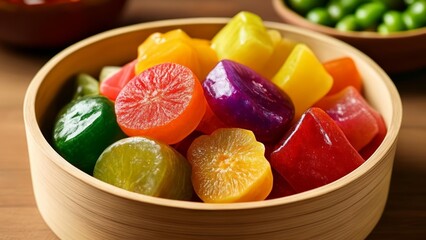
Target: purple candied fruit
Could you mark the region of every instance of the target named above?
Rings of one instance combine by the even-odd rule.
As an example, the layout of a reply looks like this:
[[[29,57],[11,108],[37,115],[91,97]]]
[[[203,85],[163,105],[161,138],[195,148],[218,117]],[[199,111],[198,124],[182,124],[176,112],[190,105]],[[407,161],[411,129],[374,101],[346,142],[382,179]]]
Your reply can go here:
[[[246,66],[230,60],[221,60],[208,75],[203,84],[204,93],[211,108],[215,113],[219,119],[229,126],[243,128],[253,131],[258,141],[265,142],[274,142],[280,139],[288,128],[294,117],[294,106],[289,96],[270,81]]]

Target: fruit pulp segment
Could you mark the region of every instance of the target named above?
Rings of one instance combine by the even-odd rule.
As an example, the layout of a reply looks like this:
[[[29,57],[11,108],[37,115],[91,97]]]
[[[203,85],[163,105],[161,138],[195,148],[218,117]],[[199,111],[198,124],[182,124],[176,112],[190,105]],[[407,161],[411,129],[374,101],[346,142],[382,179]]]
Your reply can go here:
[[[130,136],[149,136],[169,144],[177,143],[191,133],[197,126],[204,115],[206,103],[201,85],[197,78],[189,68],[178,64],[170,63],[164,63],[148,69],[140,74],[125,86],[118,96],[115,104],[115,108],[118,123],[125,133]]]
[[[163,144],[151,139],[140,137],[129,137],[116,142],[103,151],[96,163],[94,171],[94,177],[118,187],[134,192],[154,196],[166,198],[187,200],[191,198],[192,194],[192,186],[190,180],[190,167],[185,158],[166,144]]]
[[[224,128],[217,130],[210,135],[201,136],[194,140],[188,150],[188,159],[192,167],[192,182],[197,195],[205,202],[217,203],[234,202],[240,202],[262,200],[266,198],[272,187],[272,174],[270,166],[264,155],[264,147],[262,143],[257,142],[252,132],[248,130],[235,128]]]

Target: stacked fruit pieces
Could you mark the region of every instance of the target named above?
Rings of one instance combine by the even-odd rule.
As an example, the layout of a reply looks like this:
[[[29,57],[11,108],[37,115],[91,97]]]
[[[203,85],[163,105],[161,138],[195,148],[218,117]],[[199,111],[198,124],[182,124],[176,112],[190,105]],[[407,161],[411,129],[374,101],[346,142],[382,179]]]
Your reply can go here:
[[[309,190],[337,180],[360,166],[378,148],[386,133],[386,128],[380,114],[373,109],[362,96],[362,79],[352,58],[345,57],[322,63],[307,45],[282,37],[279,31],[266,29],[261,19],[253,13],[240,12],[210,40],[192,38],[180,29],[153,34],[139,46],[137,58],[120,67],[105,67],[101,72],[100,82],[84,74],[78,76],[78,88],[73,100],[58,114],[53,133],[53,144],[56,150],[73,165],[101,180],[129,191],[165,198],[220,203],[255,201],[285,196]]]

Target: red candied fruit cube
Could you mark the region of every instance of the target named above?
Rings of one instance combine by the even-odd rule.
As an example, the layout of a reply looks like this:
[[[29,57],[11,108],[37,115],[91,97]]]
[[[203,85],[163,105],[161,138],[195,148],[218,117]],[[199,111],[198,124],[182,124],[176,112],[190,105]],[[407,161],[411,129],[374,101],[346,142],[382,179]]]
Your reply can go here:
[[[273,199],[288,196],[295,194],[296,192],[288,183],[278,172],[273,169],[272,168],[273,178],[273,187],[270,193],[266,199]]]
[[[309,190],[332,182],[344,176],[352,171],[362,164],[364,160],[358,152],[354,149],[345,136],[343,132],[331,117],[320,108],[312,107],[305,112],[300,119],[279,143],[271,154],[271,165],[289,184],[297,193]]]
[[[367,145],[379,132],[379,124],[375,115],[379,115],[379,113],[372,108],[358,91],[354,87],[350,86],[335,94],[325,97],[316,103],[315,106],[324,110],[337,124],[342,130],[354,148],[358,151]]]
[[[137,59],[132,61],[126,64],[117,72],[100,83],[100,93],[112,101],[115,101],[118,95],[122,89],[129,81],[135,77],[135,64],[137,63]]]

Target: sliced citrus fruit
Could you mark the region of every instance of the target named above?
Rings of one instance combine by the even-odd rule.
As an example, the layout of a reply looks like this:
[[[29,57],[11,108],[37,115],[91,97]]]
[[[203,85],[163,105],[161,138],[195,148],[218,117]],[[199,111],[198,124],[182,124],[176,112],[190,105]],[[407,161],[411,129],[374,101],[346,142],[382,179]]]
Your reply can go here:
[[[190,165],[185,158],[171,147],[163,143],[148,138],[140,137],[130,137],[117,141],[104,150],[97,161],[93,173],[94,177],[110,184],[130,191],[147,195],[165,198],[183,200],[187,200],[191,199],[193,191],[190,177],[191,173]]]
[[[123,131],[130,136],[148,136],[155,139],[160,140],[168,144],[173,144],[179,142],[187,136],[197,127],[205,112],[206,102],[201,84],[191,70],[185,66],[173,63],[162,63],[146,70],[129,82],[122,90],[116,99],[115,106],[115,110],[117,117],[117,121]]]
[[[197,194],[204,202],[217,203],[245,202],[250,201],[264,200],[268,195],[272,188],[273,180],[272,171],[269,163],[264,156],[265,149],[263,144],[256,141],[255,137],[252,131],[239,128],[222,128],[215,131],[210,135],[203,135],[194,140],[188,150],[187,156],[188,160],[192,166],[192,181],[194,189]]]

